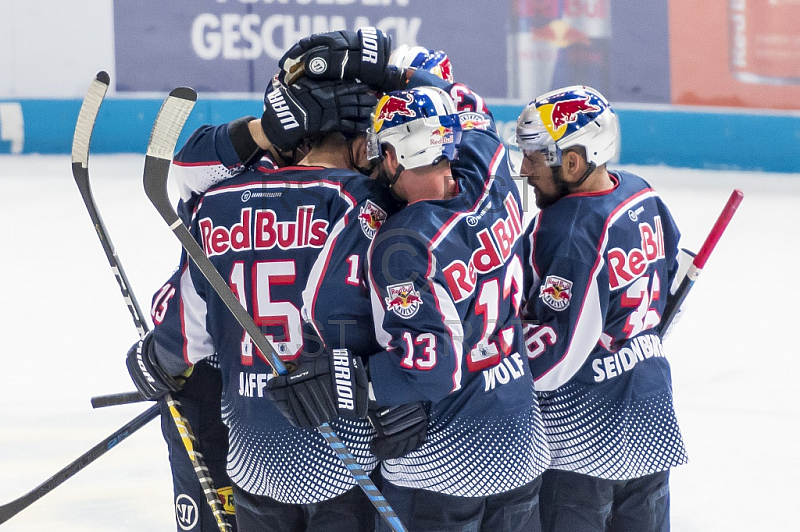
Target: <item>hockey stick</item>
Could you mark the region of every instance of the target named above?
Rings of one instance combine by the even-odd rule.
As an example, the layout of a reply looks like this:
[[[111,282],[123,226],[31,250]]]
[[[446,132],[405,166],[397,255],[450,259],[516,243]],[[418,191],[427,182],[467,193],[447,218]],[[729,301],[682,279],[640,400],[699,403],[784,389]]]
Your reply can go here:
[[[93,408],[99,408],[146,401],[146,399],[137,391],[133,392],[124,392],[92,397],[91,400],[91,404]]]
[[[89,145],[96,118],[109,84],[110,79],[106,72],[100,72],[96,76],[89,88],[77,120],[72,149],[72,167],[73,175],[98,236],[140,337],[143,338],[148,333],[148,327],[137,301],[130,288],[129,282],[115,251],[97,207],[90,187],[88,169]],[[180,413],[180,403],[169,394],[164,397],[169,410],[219,528],[223,532],[230,532],[232,529],[225,519],[225,511],[218,497],[208,470],[200,453],[195,450],[196,442],[187,419]],[[117,394],[119,395],[94,398],[92,403],[106,401],[111,397],[131,396],[134,394]]]
[[[698,253],[693,260],[674,295],[669,298],[660,323],[658,331],[662,336],[668,331],[682,304],[705,265],[709,257],[736,211],[743,198],[742,190],[735,189],[732,193]]]
[[[104,250],[108,261],[115,275],[137,329],[141,331],[143,323],[141,319],[142,313],[136,301],[130,297],[128,289],[129,283],[125,273],[119,264],[115,250],[107,235],[104,223],[96,207],[89,182],[88,168],[89,146],[97,116],[110,82],[109,74],[102,70],[95,77],[86,94],[79,113],[74,133],[72,149],[72,173]],[[112,395],[93,397],[91,401],[94,408],[136,402],[145,400],[138,392],[125,392]]]
[[[38,500],[97,459],[133,433],[159,415],[159,405],[154,405],[133,419],[110,435],[44,482],[23,496],[0,507],[0,524],[5,522]]]
[[[189,88],[181,87],[173,90],[163,104],[154,124],[146,152],[143,181],[146,194],[153,205],[181,243],[186,252],[239,323],[249,335],[269,365],[279,374],[285,375],[287,370],[274,348],[233,293],[228,285],[179,217],[173,207],[167,191],[167,179],[176,144],[184,124],[196,101],[196,92]],[[379,513],[394,531],[405,531],[404,527],[386,500],[328,423],[317,428],[343,463]]]

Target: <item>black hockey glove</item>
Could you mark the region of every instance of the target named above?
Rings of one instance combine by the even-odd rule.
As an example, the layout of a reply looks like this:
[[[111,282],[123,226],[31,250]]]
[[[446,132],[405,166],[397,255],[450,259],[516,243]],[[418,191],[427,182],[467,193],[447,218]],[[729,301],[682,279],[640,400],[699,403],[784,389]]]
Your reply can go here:
[[[393,407],[379,407],[371,405],[368,416],[377,433],[371,444],[371,451],[379,460],[383,460],[401,457],[418,448],[426,442],[428,423],[428,417],[423,402],[416,402]]]
[[[301,428],[312,429],[340,417],[351,419],[362,419],[366,417],[368,402],[368,383],[366,371],[359,357],[352,355],[347,349],[334,349],[331,355],[310,356],[302,355],[296,368],[286,375],[276,377],[268,381],[266,393],[291,424]]]
[[[376,89],[384,90],[386,82],[385,78],[392,48],[391,37],[375,27],[363,27],[358,32],[346,31],[336,31],[315,34],[302,39],[285,53],[279,62],[281,79],[291,84],[304,75],[310,78],[331,80],[336,79],[352,80],[357,78]]]
[[[126,365],[131,378],[141,395],[148,400],[156,400],[167,394],[180,390],[184,381],[183,377],[174,377],[168,374],[159,363],[155,355],[155,347],[152,332],[148,332],[145,337],[133,345],[128,351],[126,357]]]
[[[275,147],[284,152],[294,150],[307,135],[337,131],[349,136],[365,134],[370,125],[370,116],[377,103],[377,98],[367,85],[353,81],[324,81],[301,78],[295,84],[287,86],[275,77],[267,88],[264,99],[265,109],[261,119],[261,125],[268,139]]]

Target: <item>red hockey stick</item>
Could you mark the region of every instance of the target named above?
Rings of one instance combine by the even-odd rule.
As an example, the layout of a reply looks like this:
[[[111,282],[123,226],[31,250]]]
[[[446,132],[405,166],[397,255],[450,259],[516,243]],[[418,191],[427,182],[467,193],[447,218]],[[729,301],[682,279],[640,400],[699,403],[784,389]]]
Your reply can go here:
[[[728,201],[699,251],[693,260],[687,272],[674,295],[670,296],[659,326],[659,332],[663,336],[675,318],[683,302],[703,268],[710,255],[718,242],[737,209],[743,198],[742,190],[734,189]]]

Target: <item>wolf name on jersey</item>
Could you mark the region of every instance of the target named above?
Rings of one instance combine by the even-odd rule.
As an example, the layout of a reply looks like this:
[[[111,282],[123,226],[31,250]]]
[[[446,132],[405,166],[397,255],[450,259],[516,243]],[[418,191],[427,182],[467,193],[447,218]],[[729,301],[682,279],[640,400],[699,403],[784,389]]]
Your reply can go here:
[[[378,404],[389,406],[422,400],[430,403],[427,443],[403,457],[383,462],[382,475],[396,485],[467,497],[481,497],[500,493],[529,483],[542,473],[550,460],[524,349],[519,312],[522,299],[522,216],[518,189],[510,175],[504,148],[492,126],[491,117],[472,106],[452,170],[460,191],[452,199],[422,201],[410,204],[385,222],[372,243],[369,266],[376,334],[384,349],[370,358],[370,373]],[[463,86],[454,86],[464,99],[467,89]]]
[[[536,215],[525,233],[527,302],[523,314],[530,323],[525,326],[526,344],[553,458],[551,467],[614,480],[635,478],[685,463],[687,456],[673,408],[670,370],[659,336],[653,328],[659,323],[676,269],[679,232],[663,200],[642,178],[626,172],[609,172],[616,186],[606,192],[567,195]]]
[[[342,347],[366,356],[380,349],[374,338],[371,307],[364,272],[365,256],[370,242],[392,207],[384,190],[368,178],[352,171],[314,167],[289,167],[278,170],[264,166],[246,169],[235,165],[238,158],[221,126],[200,128],[177,155],[172,169],[176,174],[197,173],[182,178],[194,192],[203,188],[196,183],[216,182],[195,202],[190,229],[202,248],[284,361],[296,359],[304,348],[303,322],[314,321],[330,349]],[[246,491],[292,504],[315,503],[335,497],[355,486],[354,478],[318,432],[294,428],[263,393],[273,371],[199,271],[184,256],[179,269],[154,298],[152,311],[158,356],[167,369],[174,372],[217,353],[223,379],[222,416],[229,429],[228,471],[233,482]],[[367,473],[377,465],[368,448],[374,432],[369,423],[341,420],[331,424]]]

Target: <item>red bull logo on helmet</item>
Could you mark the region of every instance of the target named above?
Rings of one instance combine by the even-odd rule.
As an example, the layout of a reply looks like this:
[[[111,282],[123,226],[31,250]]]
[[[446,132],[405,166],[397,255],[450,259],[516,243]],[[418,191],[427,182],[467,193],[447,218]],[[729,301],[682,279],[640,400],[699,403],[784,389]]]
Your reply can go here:
[[[402,318],[407,319],[413,317],[417,312],[422,304],[422,300],[419,292],[414,289],[414,283],[403,283],[401,284],[387,286],[386,289],[388,296],[384,298],[386,306],[386,310],[393,312]]]
[[[545,126],[555,140],[559,140],[569,132],[574,131],[577,127],[569,128],[570,125],[575,124],[580,127],[579,121],[582,116],[591,113],[598,113],[602,110],[601,106],[593,103],[591,94],[574,98],[557,101],[554,103],[541,105],[538,109],[540,115]]]
[[[547,276],[544,282],[540,288],[540,297],[545,304],[557,311],[561,311],[565,309],[569,306],[572,294],[571,290],[573,283],[566,279],[554,275],[552,276]]]
[[[441,126],[430,131],[430,140],[429,145],[433,146],[438,145],[450,144],[454,143],[453,128],[449,127]]]
[[[431,70],[433,73],[449,83],[454,83],[454,78],[452,72],[452,68],[451,63],[448,57],[444,56],[440,61],[438,65]]]
[[[379,132],[385,120],[391,121],[397,116],[404,116],[410,118],[416,117],[416,112],[409,107],[414,101],[414,96],[411,94],[406,94],[402,96],[396,96],[388,94],[383,96],[377,104],[373,122],[375,132]]]

